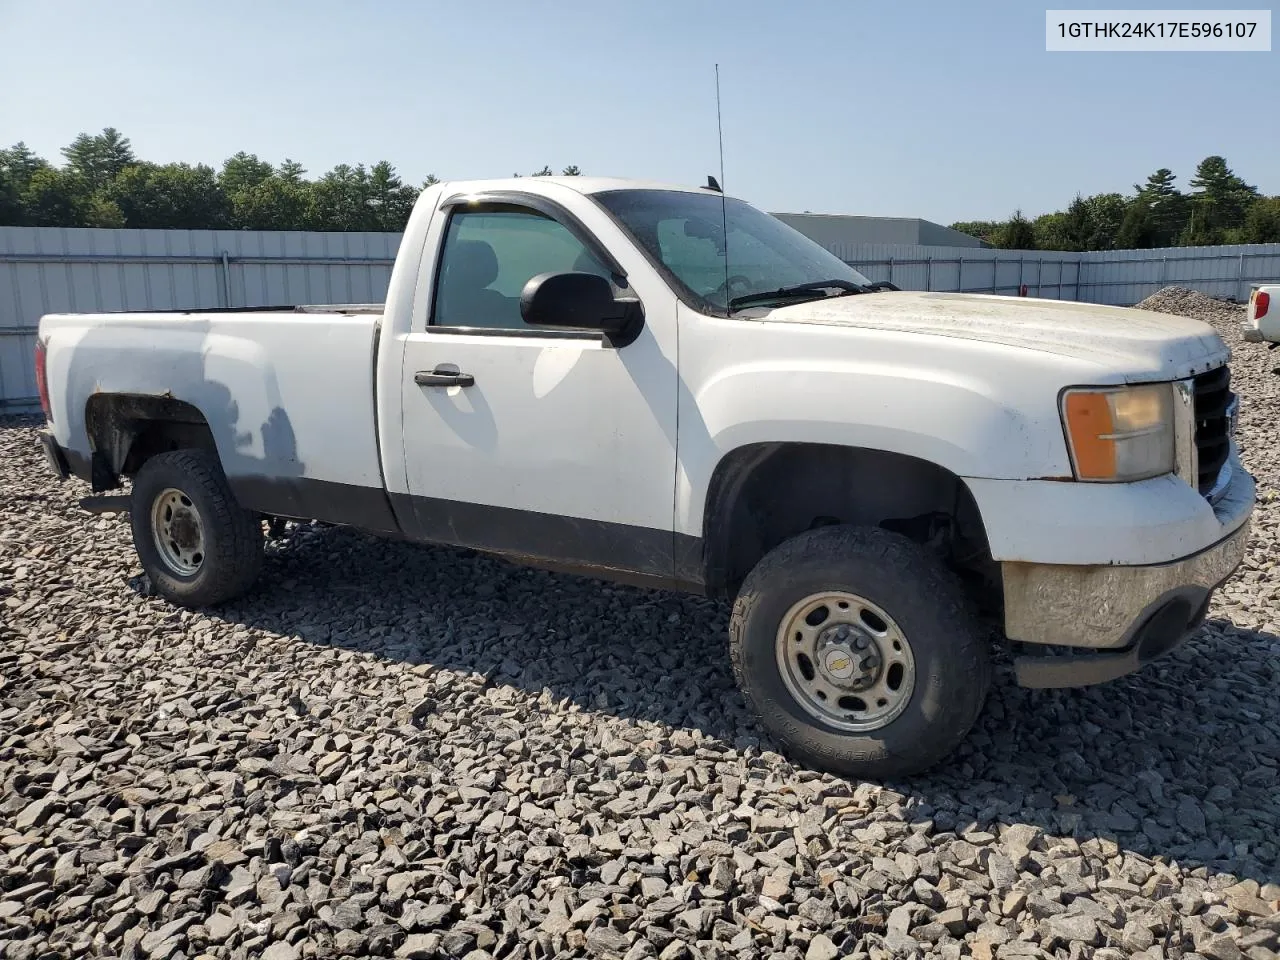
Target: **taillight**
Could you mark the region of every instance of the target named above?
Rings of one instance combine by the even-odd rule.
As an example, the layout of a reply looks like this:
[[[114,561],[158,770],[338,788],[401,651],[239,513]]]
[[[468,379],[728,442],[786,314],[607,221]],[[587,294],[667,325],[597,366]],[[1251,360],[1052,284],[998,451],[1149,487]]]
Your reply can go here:
[[[1251,299],[1251,314],[1253,320],[1258,320],[1264,317],[1268,313],[1270,298],[1270,293],[1259,290],[1254,290]]]
[[[47,420],[52,421],[50,406],[47,375],[47,352],[44,340],[38,338],[35,347],[35,372],[38,395],[42,409]]]

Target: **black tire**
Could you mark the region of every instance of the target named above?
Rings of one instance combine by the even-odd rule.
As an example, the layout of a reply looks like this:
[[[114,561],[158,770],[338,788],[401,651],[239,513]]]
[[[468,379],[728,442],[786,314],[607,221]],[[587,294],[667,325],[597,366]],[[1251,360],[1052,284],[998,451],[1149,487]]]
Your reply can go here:
[[[730,623],[731,654],[737,682],[756,717],[790,757],[805,764],[844,775],[882,779],[909,776],[929,768],[951,753],[971,730],[982,709],[990,682],[990,646],[968,608],[956,578],[925,549],[900,535],[877,528],[831,526],[803,533],[769,552],[747,576],[734,605]],[[850,733],[823,723],[803,707],[788,689],[776,656],[777,633],[787,612],[802,599],[829,589],[851,592],[873,603],[895,620],[909,644],[915,663],[915,684],[905,708],[884,726],[867,733]]]
[[[263,562],[263,533],[260,518],[238,506],[216,457],[200,450],[181,450],[157,455],[146,461],[134,479],[131,497],[131,524],[136,553],[156,592],[171,603],[190,608],[212,606],[240,596],[255,582]],[[201,559],[194,573],[182,573],[165,560],[157,546],[153,528],[153,504],[169,488],[182,492],[198,515],[203,530]]]

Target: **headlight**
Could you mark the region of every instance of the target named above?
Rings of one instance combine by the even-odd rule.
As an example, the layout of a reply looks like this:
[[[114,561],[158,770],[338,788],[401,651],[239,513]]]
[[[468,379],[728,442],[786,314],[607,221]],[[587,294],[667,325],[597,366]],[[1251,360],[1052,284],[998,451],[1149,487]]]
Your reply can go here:
[[[1175,467],[1175,453],[1172,388],[1168,383],[1132,387],[1068,389],[1062,396],[1062,415],[1076,479],[1085,481],[1124,482],[1141,480],[1172,472]]]

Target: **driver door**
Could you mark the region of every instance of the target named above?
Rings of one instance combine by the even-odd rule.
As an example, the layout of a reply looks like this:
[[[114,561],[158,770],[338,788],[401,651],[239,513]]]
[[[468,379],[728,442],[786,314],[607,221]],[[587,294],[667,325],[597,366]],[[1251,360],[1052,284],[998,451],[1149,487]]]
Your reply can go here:
[[[414,326],[406,341],[402,374],[403,447],[415,534],[425,540],[452,543],[578,569],[628,571],[664,581],[672,575],[676,436],[675,299],[654,293],[642,297],[646,323],[636,341],[617,348],[598,333],[530,328],[521,319],[518,296],[529,278],[542,273],[578,270],[613,276],[582,237],[585,227],[519,204],[478,204],[455,208],[433,228],[427,247],[440,250],[430,302],[415,306]],[[638,296],[636,291],[612,283],[621,295]]]

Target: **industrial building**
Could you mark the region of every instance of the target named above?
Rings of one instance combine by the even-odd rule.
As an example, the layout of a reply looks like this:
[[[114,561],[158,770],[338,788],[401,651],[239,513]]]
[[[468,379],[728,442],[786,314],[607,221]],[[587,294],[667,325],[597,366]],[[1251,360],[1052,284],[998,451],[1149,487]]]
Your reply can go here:
[[[903,244],[956,247],[989,247],[979,239],[933,222],[917,218],[878,217],[833,214],[793,213],[774,213],[773,215],[827,249],[840,254],[841,248],[867,243]]]

